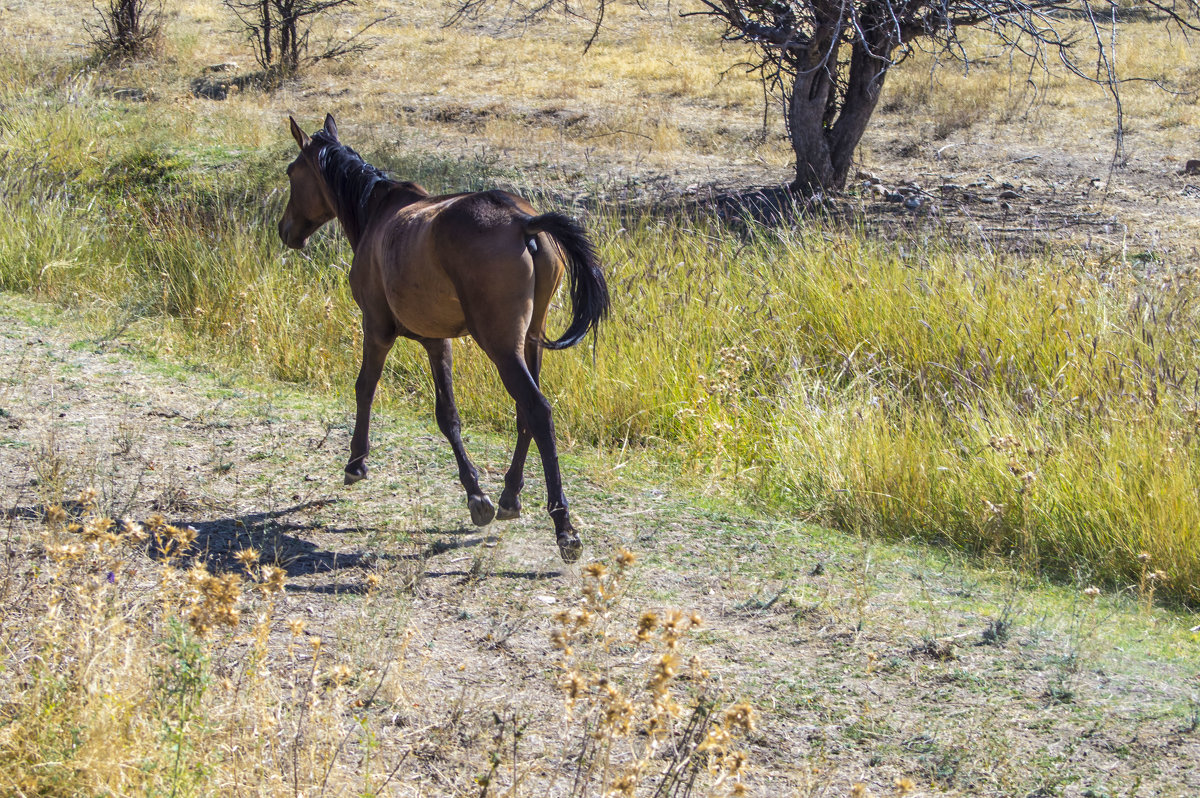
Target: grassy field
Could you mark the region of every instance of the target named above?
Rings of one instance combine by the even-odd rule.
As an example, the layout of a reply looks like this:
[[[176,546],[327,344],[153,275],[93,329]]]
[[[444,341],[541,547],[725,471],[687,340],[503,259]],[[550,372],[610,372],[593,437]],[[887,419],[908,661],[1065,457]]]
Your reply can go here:
[[[1109,170],[1111,120],[1102,95],[1051,75],[1032,97],[982,45],[979,68],[929,80],[929,62],[914,58],[889,82],[880,119],[862,148],[863,167],[891,182],[1015,184],[1022,208],[947,203],[942,216],[905,217],[864,197],[847,199],[851,220],[805,217],[793,225],[732,219],[709,195],[788,179],[788,150],[778,130],[762,131],[761,91],[703,24],[620,5],[592,54],[580,58],[586,23],[556,23],[524,38],[485,19],[461,31],[442,28],[443,8],[372,5],[404,15],[379,28],[380,46],[358,60],[319,67],[270,95],[244,88],[217,102],[192,95],[208,65],[247,57],[217,2],[172,6],[161,58],[123,66],[89,64],[76,7],[67,3],[16,3],[4,11],[0,115],[0,287],[85,319],[95,341],[123,341],[165,359],[306,387],[346,399],[360,350],[355,309],[344,280],[351,253],[333,229],[302,253],[284,252],[275,234],[292,147],[286,114],[314,129],[326,110],[338,114],[342,137],[376,164],[438,192],[504,185],[586,218],[609,276],[615,315],[591,345],[547,357],[544,380],[564,447],[585,459],[597,493],[662,489],[785,526],[750,542],[701,516],[694,535],[674,531],[669,548],[598,521],[590,530],[599,542],[635,547],[658,570],[640,579],[638,600],[676,601],[666,556],[734,558],[737,613],[791,597],[785,629],[832,612],[836,629],[861,634],[877,584],[864,576],[881,540],[943,544],[987,564],[1070,587],[1053,611],[1064,614],[1065,663],[1037,694],[1078,694],[1074,679],[1113,616],[1153,637],[1160,602],[1182,611],[1200,601],[1200,375],[1196,273],[1197,197],[1177,171],[1193,147],[1200,62],[1187,46],[1131,24],[1124,68],[1170,82],[1181,94],[1130,84],[1127,165]],[[290,642],[264,567],[217,558],[258,592],[256,626],[209,650],[184,623],[199,606],[222,618],[220,577],[165,568],[142,605],[123,605],[95,576],[153,567],[126,553],[98,564],[73,548],[65,516],[24,541],[49,558],[31,578],[48,591],[18,617],[50,612],[33,639],[6,625],[8,649],[58,657],[45,671],[18,670],[35,688],[30,707],[66,706],[47,730],[82,723],[96,689],[77,672],[56,687],[64,662],[99,644],[111,658],[156,647],[185,671],[139,671],[129,684],[166,690],[153,714],[125,703],[123,719],[131,752],[161,743],[176,754],[119,778],[43,784],[36,772],[51,732],[24,731],[26,795],[77,790],[208,792],[267,755],[248,739],[191,739],[195,670],[215,679],[215,663],[284,658],[292,687],[272,683],[263,714],[309,688]],[[350,717],[333,712],[326,735],[293,716],[292,763],[245,774],[246,792],[313,791],[339,762],[338,792],[374,793],[379,781],[350,788],[340,740]],[[459,345],[455,380],[467,428],[507,435],[512,404],[477,347]],[[1022,747],[1005,740],[994,780],[930,764],[921,784],[964,794],[1029,794],[1065,760],[1048,757],[1030,781],[1017,776]],[[34,473],[28,508],[68,507],[79,519],[139,505],[127,483],[93,507],[68,503],[97,473],[65,458],[59,470]],[[796,518],[852,533],[838,544],[848,565],[833,602],[780,547],[811,551]],[[384,412],[430,404],[424,354],[398,346],[381,389]],[[907,776],[902,741],[920,737],[906,722],[874,720],[858,707],[861,739],[879,741],[889,791]],[[849,787],[871,755],[841,758],[825,772],[812,749],[789,758],[785,784]],[[902,595],[923,608],[904,617],[935,661],[958,625],[924,587]],[[399,628],[416,595],[410,575],[384,570],[388,621],[363,609],[359,624]],[[146,632],[144,637],[85,638],[53,618],[68,594],[74,614]],[[461,748],[486,773],[488,738],[516,747],[517,718],[499,713],[494,739],[478,730]],[[403,508],[409,530],[394,557],[439,546],[419,502]],[[788,735],[821,697],[804,693],[773,730]],[[734,681],[767,701],[766,665],[741,672]],[[95,528],[87,542],[107,558],[130,541]],[[1186,729],[1184,697],[1156,697],[1160,709]],[[606,670],[600,649],[568,665],[567,674]],[[987,623],[1005,618],[1003,585],[990,587]],[[207,703],[205,722],[226,730],[232,705]],[[1079,591],[1101,585],[1115,607],[1099,612]],[[351,748],[361,760],[378,729],[365,720]],[[244,459],[214,447],[207,457],[237,474]],[[1137,664],[1170,659],[1172,642],[1149,647]],[[1190,647],[1184,616],[1163,615],[1177,640]],[[651,756],[645,751],[608,749],[626,768]],[[336,693],[350,677],[321,681],[337,702],[372,700]],[[534,593],[521,594],[519,618],[492,622],[528,624]],[[1151,777],[1129,764],[1120,767],[1126,788]],[[881,656],[856,643],[837,657]],[[235,696],[259,673],[243,664]],[[744,629],[758,654],[772,644]],[[339,457],[346,437],[324,430]],[[101,752],[105,726],[87,731]],[[909,645],[883,636],[876,649]],[[637,707],[655,712],[654,692]]]
[[[349,489],[339,480],[348,425],[345,401],[241,371],[166,358],[61,319],[53,309],[6,295],[0,302],[0,400],[6,424],[0,446],[6,522],[1,562],[0,792],[16,795],[600,795],[634,772],[645,795],[674,774],[701,767],[693,794],[726,795],[739,779],[751,795],[1143,795],[1188,796],[1197,791],[1196,617],[1157,606],[1152,582],[1106,596],[1083,580],[1059,587],[1021,573],[1003,558],[964,558],[951,550],[881,542],[760,515],[680,488],[674,476],[631,454],[622,460],[580,445],[563,462],[593,567],[564,570],[542,514],[480,530],[469,527],[448,449],[427,413],[383,409],[376,418],[375,476]],[[492,487],[500,483],[511,440],[473,428],[468,445]],[[532,483],[530,507],[545,495]]]
[[[600,202],[588,215],[614,290],[616,316],[593,347],[549,360],[547,378],[564,438],[612,449],[647,448],[684,477],[771,508],[870,534],[922,538],[1017,557],[1030,568],[1068,575],[1078,571],[1118,589],[1142,579],[1148,553],[1163,597],[1193,602],[1200,579],[1196,455],[1196,310],[1191,269],[1151,249],[1137,255],[1061,244],[1023,255],[953,245],[936,222],[878,239],[867,228],[731,226],[704,208],[670,214]],[[5,86],[5,202],[11,221],[0,235],[0,286],[96,313],[109,326],[156,340],[164,350],[256,368],[276,378],[345,389],[357,358],[356,313],[343,278],[350,253],[333,231],[307,253],[282,255],[273,230],[282,200],[279,170],[291,146],[255,98],[239,105],[161,100],[138,104],[111,101],[90,73],[28,55],[14,63]],[[528,182],[520,163],[389,148],[352,123],[345,137],[391,170],[441,190]],[[506,430],[511,423],[509,402],[485,357],[467,344],[458,377],[467,417]],[[387,396],[421,395],[427,389],[423,354],[402,347],[393,358]],[[551,204],[554,184],[539,186]]]

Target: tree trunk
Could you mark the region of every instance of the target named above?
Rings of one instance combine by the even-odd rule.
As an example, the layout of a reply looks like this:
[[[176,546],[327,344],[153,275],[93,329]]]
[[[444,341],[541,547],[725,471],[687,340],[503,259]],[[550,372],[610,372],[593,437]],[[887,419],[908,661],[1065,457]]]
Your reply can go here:
[[[798,75],[794,81],[787,111],[789,132],[793,150],[796,156],[796,177],[791,189],[805,196],[811,196],[832,188],[833,170],[830,147],[824,131],[824,120],[829,94],[833,87],[827,72],[822,69],[817,71]]]
[[[264,69],[269,68],[272,62],[272,22],[270,0],[262,0],[261,5],[262,30],[261,37],[263,52],[263,65]]]
[[[844,96],[832,100],[841,104],[834,115],[829,113],[830,93],[835,90],[825,69],[803,72],[796,76],[788,109],[788,117],[792,147],[796,156],[796,177],[791,186],[792,191],[807,197],[844,189],[857,147],[876,108],[890,59],[872,55],[872,51],[890,56],[893,48],[874,44],[870,50],[859,40],[853,46]]]
[[[281,11],[281,18],[279,22],[280,32],[280,61],[282,72],[289,75],[295,72],[296,65],[293,61],[293,41],[295,34],[295,19],[290,13],[290,9],[284,7]]]
[[[836,190],[844,189],[852,164],[854,155],[879,100],[887,70],[891,64],[890,57],[894,48],[882,43],[873,42],[869,48],[860,41],[856,43],[852,53],[845,96],[840,114],[830,130],[834,179]],[[884,58],[873,53],[884,53]]]
[[[834,80],[838,57],[838,44],[836,36],[836,17],[832,17],[822,28],[821,35],[815,35],[806,52],[797,64],[786,111],[788,129],[793,150],[796,155],[796,177],[791,189],[808,197],[828,189],[833,177],[830,146],[824,132],[829,106],[836,91]]]

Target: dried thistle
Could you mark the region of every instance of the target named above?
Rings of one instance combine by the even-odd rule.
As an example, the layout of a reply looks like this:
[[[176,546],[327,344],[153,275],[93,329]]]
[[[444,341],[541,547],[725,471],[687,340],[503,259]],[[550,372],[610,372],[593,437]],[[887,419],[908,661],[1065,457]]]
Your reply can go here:
[[[230,573],[219,576],[211,575],[203,566],[199,564],[188,570],[187,580],[192,592],[192,607],[186,618],[197,636],[206,637],[216,627],[236,627],[240,620],[240,612],[237,605],[241,597],[241,579],[239,575]]]
[[[61,526],[66,523],[68,515],[61,505],[56,504],[48,507],[45,512],[45,520],[48,525],[55,526]]]
[[[81,490],[76,500],[79,505],[86,509],[94,509],[97,495],[93,487],[88,487]]]
[[[607,567],[602,564],[597,562],[587,564],[583,569],[583,576],[596,580],[602,579],[607,573]]]
[[[268,565],[263,567],[260,572],[261,580],[258,585],[258,589],[265,594],[269,595],[281,592],[284,588],[287,574],[285,570],[276,566],[272,566]]]
[[[351,681],[354,675],[353,670],[348,666],[344,664],[338,664],[324,674],[324,682],[335,687],[340,687],[345,685]]]
[[[649,640],[658,623],[658,619],[656,614],[650,611],[646,611],[640,616],[635,636],[638,641],[645,642]]]
[[[124,537],[130,542],[136,545],[144,543],[148,538],[148,534],[143,525],[135,521],[127,519],[122,521],[121,532]]]
[[[743,702],[734,705],[727,709],[724,716],[724,724],[736,733],[747,734],[754,732],[754,709],[750,704]]]
[[[260,551],[252,547],[248,547],[239,550],[235,553],[234,557],[242,566],[248,570],[259,562],[261,556]]]

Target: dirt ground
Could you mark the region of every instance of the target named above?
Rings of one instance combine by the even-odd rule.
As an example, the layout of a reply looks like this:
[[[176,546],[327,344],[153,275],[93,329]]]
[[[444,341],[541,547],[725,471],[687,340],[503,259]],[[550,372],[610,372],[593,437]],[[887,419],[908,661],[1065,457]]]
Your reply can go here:
[[[95,337],[20,299],[0,298],[1,493],[7,514],[3,623],[22,623],[22,582],[40,557],[33,540],[49,491],[94,487],[111,514],[142,519],[157,511],[198,531],[197,547],[215,571],[239,569],[231,553],[252,544],[289,573],[271,644],[281,673],[287,670],[285,621],[301,617],[332,658],[361,672],[382,769],[403,763],[387,790],[401,795],[475,794],[493,740],[494,718],[522,719],[529,794],[567,794],[572,730],[565,722],[550,634],[554,612],[579,605],[580,572],[559,562],[530,460],[525,519],[471,528],[448,450],[424,406],[376,411],[372,479],[347,489],[340,484],[350,416],[348,398],[317,396],[243,376],[145,358],[132,339]],[[911,777],[922,795],[1186,796],[1200,793],[1198,703],[1200,663],[1191,618],[1109,596],[1089,603],[1078,587],[1025,584],[996,563],[965,563],[929,550],[859,541],[795,522],[763,518],[674,491],[634,461],[626,476],[604,455],[575,450],[565,457],[566,482],[588,546],[584,563],[625,545],[641,558],[613,625],[633,629],[639,612],[675,608],[704,617],[704,627],[684,644],[718,677],[728,701],[747,700],[758,710],[758,725],[748,744],[752,795],[844,795],[859,781],[876,795],[894,795],[896,778]],[[467,445],[496,491],[511,442],[473,434]],[[634,646],[615,646],[607,656],[624,668],[650,657]],[[360,760],[350,757],[338,767],[350,785]]]

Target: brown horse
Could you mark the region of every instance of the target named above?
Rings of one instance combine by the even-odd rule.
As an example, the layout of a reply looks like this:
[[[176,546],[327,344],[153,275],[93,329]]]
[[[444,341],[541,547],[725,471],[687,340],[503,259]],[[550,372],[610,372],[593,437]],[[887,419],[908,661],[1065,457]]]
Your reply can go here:
[[[355,254],[349,276],[352,293],[363,314],[363,362],[355,385],[357,413],[344,480],[349,485],[367,477],[370,409],[386,357],[397,337],[415,339],[427,349],[435,386],[437,423],[453,448],[473,523],[480,526],[520,516],[524,465],[531,438],[538,446],[545,473],[549,509],[563,561],[575,562],[583,547],[570,519],[561,481],[550,406],[538,387],[542,348],[559,349],[578,343],[607,313],[610,297],[592,245],[580,226],[560,213],[536,215],[528,201],[497,190],[434,197],[416,183],[393,181],[339,141],[335,121],[327,115],[322,129],[308,137],[289,116],[292,134],[301,152],[288,167],[290,197],[278,229],[285,245],[300,249],[317,229],[336,216]],[[453,392],[450,339],[470,334],[493,362],[516,407],[518,438],[497,511],[478,483],[478,472],[464,450]],[[568,268],[573,311],[567,331],[558,340],[543,340],[548,305]]]

